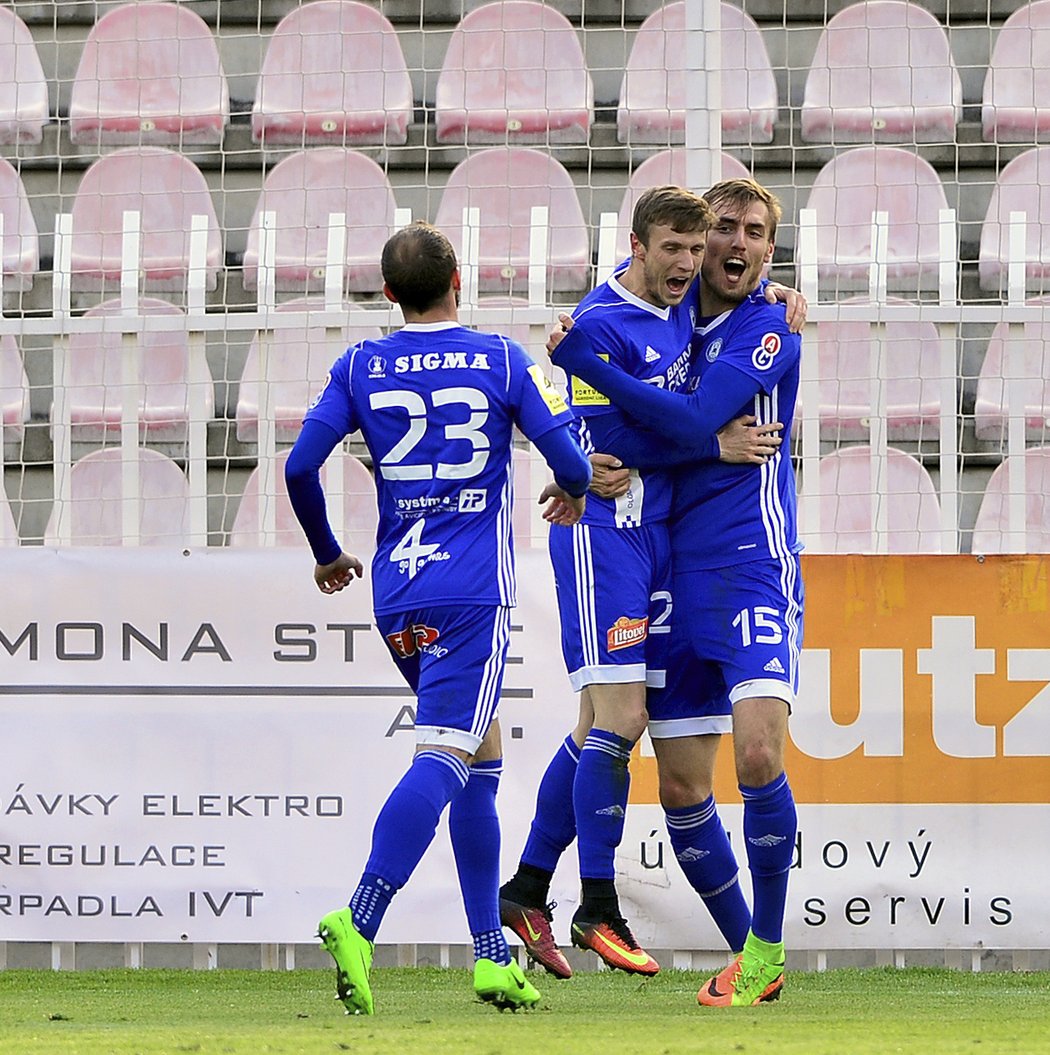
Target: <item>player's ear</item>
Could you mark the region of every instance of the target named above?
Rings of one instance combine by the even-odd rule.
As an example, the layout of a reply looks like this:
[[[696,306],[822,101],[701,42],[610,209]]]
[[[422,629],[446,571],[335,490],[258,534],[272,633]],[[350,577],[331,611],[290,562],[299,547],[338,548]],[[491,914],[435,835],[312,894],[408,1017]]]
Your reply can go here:
[[[388,285],[384,283],[382,291],[386,299],[392,303],[396,304],[399,302]]]
[[[451,287],[454,291],[459,292],[461,289],[461,279],[458,267],[453,272],[452,276]]]
[[[632,230],[629,235],[630,240],[631,256],[632,258],[636,257],[644,260],[646,247]]]

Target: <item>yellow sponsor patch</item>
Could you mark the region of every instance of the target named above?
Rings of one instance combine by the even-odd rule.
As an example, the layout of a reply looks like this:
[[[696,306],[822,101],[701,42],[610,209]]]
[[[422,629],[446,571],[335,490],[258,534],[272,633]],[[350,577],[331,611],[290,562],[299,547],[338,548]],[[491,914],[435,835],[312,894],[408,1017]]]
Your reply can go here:
[[[534,364],[528,367],[529,375],[552,415],[568,411],[568,405],[538,364]]]
[[[571,390],[572,402],[574,406],[610,406],[609,398],[578,377],[574,376],[571,379]],[[597,356],[608,363],[610,357],[606,354]]]

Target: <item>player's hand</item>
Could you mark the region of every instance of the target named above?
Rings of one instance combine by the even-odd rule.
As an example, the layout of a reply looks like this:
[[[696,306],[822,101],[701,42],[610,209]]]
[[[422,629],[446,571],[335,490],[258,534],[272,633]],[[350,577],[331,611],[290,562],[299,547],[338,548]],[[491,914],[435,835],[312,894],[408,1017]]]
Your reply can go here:
[[[560,526],[571,526],[577,523],[583,515],[585,506],[586,496],[575,497],[567,493],[555,483],[551,482],[545,486],[538,499],[540,504],[548,503],[542,515],[545,521]]]
[[[720,460],[732,464],[750,464],[761,465],[767,463],[775,454],[782,442],[783,424],[779,422],[762,425],[755,425],[756,419],[753,415],[745,415],[731,421],[716,433],[720,450]]]
[[[622,497],[630,488],[630,469],[623,467],[619,459],[609,454],[593,453],[589,457],[592,468],[592,481],[589,489],[599,497],[611,499]]]
[[[768,303],[772,304],[782,300],[786,306],[786,321],[790,331],[794,333],[801,332],[805,324],[808,310],[808,302],[802,293],[794,289],[775,282],[769,282],[765,288],[764,295]]]
[[[324,593],[331,594],[340,591],[350,584],[354,577],[360,578],[363,573],[363,564],[356,556],[343,552],[336,560],[326,565],[315,565],[314,578],[319,589]]]
[[[549,356],[552,356],[555,350],[568,331],[572,328],[574,321],[571,316],[565,313],[559,313],[559,321],[549,332],[546,344],[546,349]]]

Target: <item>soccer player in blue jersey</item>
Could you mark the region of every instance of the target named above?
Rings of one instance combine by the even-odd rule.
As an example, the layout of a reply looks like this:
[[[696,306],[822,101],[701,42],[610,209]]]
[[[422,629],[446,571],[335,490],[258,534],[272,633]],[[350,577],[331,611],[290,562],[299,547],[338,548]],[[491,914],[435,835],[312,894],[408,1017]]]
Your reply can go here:
[[[777,198],[752,180],[731,180],[717,184],[704,196],[718,216],[709,233],[701,273],[700,312],[688,393],[674,394],[637,381],[598,359],[585,329],[576,326],[554,352],[554,361],[629,411],[634,419],[671,440],[685,460],[696,441],[747,408],[760,423],[782,421],[784,444],[756,471],[711,460],[685,466],[676,473],[671,529],[675,625],[665,691],[650,701],[650,730],[657,756],[661,799],[676,856],[733,950],[740,952],[730,965],[701,988],[697,1001],[710,1006],[747,1006],[778,998],[784,981],[783,925],[788,879],[797,828],[794,802],[783,766],[788,716],[796,694],[803,619],[803,591],[798,554],[794,473],[787,453],[799,378],[800,338],[788,329],[783,307],[767,303],[760,274],[772,255],[780,208]],[[721,733],[733,731],[736,770],[744,805],[743,833],[753,884],[753,910],[749,912],[736,883],[737,864],[718,816],[712,793],[714,764]]]
[[[343,551],[328,526],[319,468],[346,435],[361,430],[375,465],[380,518],[372,567],[374,614],[396,665],[417,696],[415,756],[375,821],[370,854],[348,908],[332,911],[319,922],[319,937],[337,965],[337,993],[349,1013],[372,1014],[374,1007],[369,980],[375,936],[393,896],[406,883],[433,838],[441,813],[450,805],[449,828],[464,904],[475,947],[474,989],[481,999],[511,1009],[534,1006],[540,996],[512,959],[500,925],[498,901],[500,839],[495,799],[502,762],[496,717],[516,593],[511,529],[513,425],[517,425],[545,457],[556,478],[540,495],[551,523],[572,524],[581,516],[591,468],[570,427],[573,413],[521,346],[504,337],[467,330],[457,322],[459,276],[454,250],[446,237],[428,224],[416,223],[392,235],[381,253],[385,295],[401,306],[406,325],[397,332],[353,346],[333,365],[323,390],[309,410],[286,467],[289,496],[316,558],[314,580],[324,593],[338,592],[363,572],[360,560]]]
[[[579,723],[557,751],[540,782],[536,814],[515,875],[501,889],[501,919],[522,939],[531,956],[557,977],[570,977],[571,969],[552,936],[548,891],[557,862],[574,837],[578,842],[582,895],[570,929],[573,944],[595,951],[609,966],[649,976],[660,969],[655,959],[639,947],[621,913],[614,881],[614,858],[622,837],[629,784],[628,761],[634,744],[647,725],[646,692],[663,686],[668,623],[671,610],[670,555],[666,523],[671,507],[671,466],[682,457],[661,441],[640,449],[637,425],[601,392],[572,375],[569,392],[584,449],[614,453],[633,468],[627,492],[616,499],[591,498],[580,524],[550,529],[550,548],[556,581],[564,656],[573,688],[581,693]],[[632,255],[627,265],[585,297],[574,312],[575,328],[615,372],[672,393],[689,378],[690,343],[698,314],[696,278],[712,214],[701,197],[674,185],[649,189],[638,199],[632,221]],[[689,447],[693,458],[718,458],[719,443],[713,432]]]

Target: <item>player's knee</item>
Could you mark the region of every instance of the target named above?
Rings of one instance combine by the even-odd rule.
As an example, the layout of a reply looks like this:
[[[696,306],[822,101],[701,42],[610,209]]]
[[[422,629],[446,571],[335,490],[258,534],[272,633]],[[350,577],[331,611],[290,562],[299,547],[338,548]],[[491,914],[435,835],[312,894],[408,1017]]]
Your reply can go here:
[[[658,793],[661,806],[665,809],[682,809],[706,801],[713,791],[710,784],[690,774],[661,768],[658,772]]]
[[[783,756],[772,743],[760,740],[736,744],[736,764],[738,780],[742,784],[749,787],[761,787],[775,779],[783,770]]]

